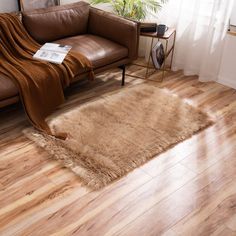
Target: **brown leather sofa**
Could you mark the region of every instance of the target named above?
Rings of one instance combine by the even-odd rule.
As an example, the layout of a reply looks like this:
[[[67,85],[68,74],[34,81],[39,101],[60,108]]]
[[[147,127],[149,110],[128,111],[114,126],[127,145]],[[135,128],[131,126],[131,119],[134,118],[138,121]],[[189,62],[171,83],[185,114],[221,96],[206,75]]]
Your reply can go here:
[[[35,40],[41,44],[48,42],[53,42],[72,46],[72,50],[74,50],[84,54],[93,64],[95,74],[99,73],[111,68],[120,67],[123,71],[122,83],[124,86],[125,72],[125,65],[136,59],[138,54],[139,28],[138,24],[110,13],[91,7],[88,3],[82,2],[78,2],[78,3],[60,6],[22,12],[22,20],[25,27],[29,33]],[[11,79],[7,78],[0,74],[0,108],[16,102],[19,100],[18,89]],[[73,78],[73,83],[88,76],[88,72],[81,69],[80,73]]]

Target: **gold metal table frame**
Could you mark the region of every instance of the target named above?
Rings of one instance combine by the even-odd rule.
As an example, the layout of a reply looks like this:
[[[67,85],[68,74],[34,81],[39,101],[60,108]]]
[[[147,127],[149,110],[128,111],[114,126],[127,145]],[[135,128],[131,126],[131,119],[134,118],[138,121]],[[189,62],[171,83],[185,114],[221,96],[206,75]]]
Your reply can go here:
[[[140,33],[140,36],[147,37],[151,38],[151,43],[150,50],[149,54],[148,61],[147,65],[143,65],[136,63],[131,64],[134,65],[139,66],[145,68],[146,68],[146,72],[145,76],[136,76],[138,75],[127,74],[127,76],[129,76],[141,79],[150,80],[158,82],[162,82],[164,78],[165,74],[165,72],[171,70],[173,61],[173,57],[174,53],[176,36],[176,30],[173,28],[169,28],[165,33],[163,36],[158,36],[156,32],[154,33]],[[165,58],[162,66],[160,69],[156,69],[154,66],[150,66],[151,59],[153,46],[155,38],[156,40],[157,38],[159,42],[161,40],[165,41],[165,47],[164,45],[165,51]],[[157,80],[151,79],[149,77],[158,71],[162,71],[162,75],[161,80]],[[166,62],[168,58],[171,55],[170,65],[168,69],[166,66]],[[172,45],[168,50],[169,42],[172,37],[174,37]],[[154,70],[154,72],[150,73],[149,72],[150,68]]]

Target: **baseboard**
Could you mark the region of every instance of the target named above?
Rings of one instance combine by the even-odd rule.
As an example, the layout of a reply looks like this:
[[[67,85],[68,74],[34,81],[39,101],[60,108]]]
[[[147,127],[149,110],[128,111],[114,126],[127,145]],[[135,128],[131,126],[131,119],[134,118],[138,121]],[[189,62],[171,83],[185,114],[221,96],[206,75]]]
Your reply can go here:
[[[236,78],[235,80],[227,78],[224,77],[224,78],[220,76],[221,77],[219,77],[217,82],[226,86],[230,87],[234,89],[236,89]]]

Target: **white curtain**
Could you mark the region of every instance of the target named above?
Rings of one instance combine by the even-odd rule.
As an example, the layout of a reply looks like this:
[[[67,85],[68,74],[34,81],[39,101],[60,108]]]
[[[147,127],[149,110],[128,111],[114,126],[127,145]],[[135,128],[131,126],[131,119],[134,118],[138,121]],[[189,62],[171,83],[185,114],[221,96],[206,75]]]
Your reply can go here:
[[[170,0],[163,8],[158,18],[158,23],[163,23],[169,26],[175,27],[177,31],[176,45],[175,50],[173,65],[172,69],[175,70],[183,69],[186,76],[187,75],[199,75],[199,80],[204,81],[217,80],[219,72],[225,37],[227,32],[228,23],[234,0]]]

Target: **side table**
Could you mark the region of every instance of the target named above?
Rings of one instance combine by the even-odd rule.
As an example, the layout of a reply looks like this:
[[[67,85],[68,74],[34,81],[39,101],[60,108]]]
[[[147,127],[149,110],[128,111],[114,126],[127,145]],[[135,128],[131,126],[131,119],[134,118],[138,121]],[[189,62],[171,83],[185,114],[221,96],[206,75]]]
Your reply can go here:
[[[164,47],[165,49],[165,58],[162,66],[160,70],[162,71],[162,75],[161,79],[162,80],[157,82],[162,82],[164,78],[165,74],[165,71],[167,71],[171,69],[172,65],[174,52],[176,36],[176,30],[173,28],[169,28],[165,33],[164,35],[160,36],[155,32],[153,33],[140,33],[140,36],[147,37],[151,38],[151,45],[149,54],[148,63],[147,65],[143,65],[134,63],[132,64],[134,65],[146,68],[146,74],[144,77],[133,75],[128,74],[128,76],[129,76],[142,79],[151,80],[153,79],[149,79],[150,76],[155,73],[158,69],[152,66],[150,66],[151,59],[151,55],[154,42],[154,39],[157,39],[158,41],[163,40],[165,43]],[[171,59],[169,68],[166,67],[166,63],[167,59],[170,55],[171,57]],[[173,41],[171,46],[168,50],[169,42],[172,38],[173,36]],[[150,74],[149,75],[149,71],[150,69],[154,69],[154,72]],[[152,81],[156,81],[158,80],[154,80]]]

